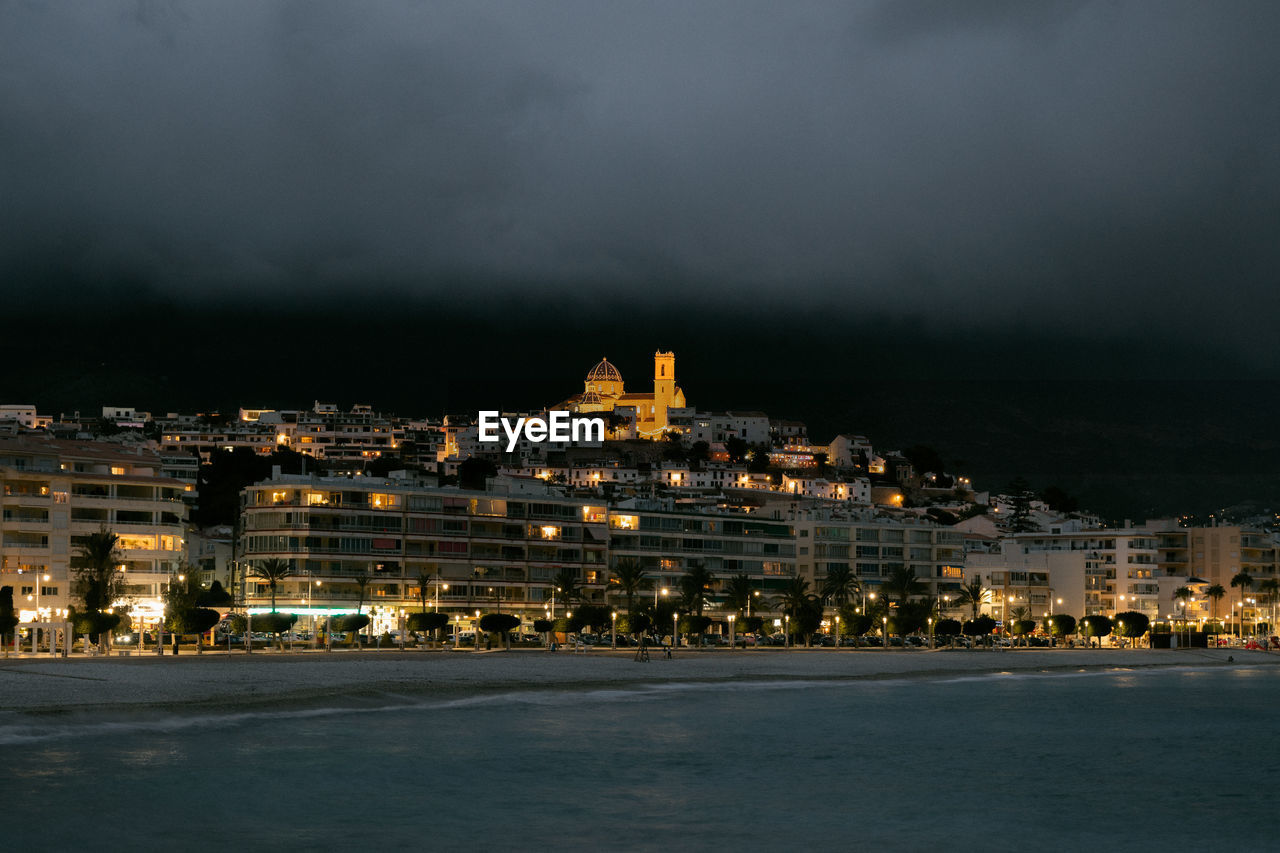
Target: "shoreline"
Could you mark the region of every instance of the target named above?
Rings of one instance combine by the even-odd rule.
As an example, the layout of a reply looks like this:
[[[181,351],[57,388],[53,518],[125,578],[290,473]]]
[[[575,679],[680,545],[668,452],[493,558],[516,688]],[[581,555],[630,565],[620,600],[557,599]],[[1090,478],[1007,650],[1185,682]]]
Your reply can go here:
[[[986,650],[814,650],[708,651],[677,650],[670,661],[657,654],[648,664],[635,663],[632,650],[598,650],[583,654],[531,650],[479,652],[417,651],[373,651],[182,655],[147,658],[12,658],[0,661],[0,713],[25,717],[87,712],[158,710],[171,711],[326,705],[380,695],[460,697],[503,691],[536,690],[567,691],[684,683],[868,681],[1022,673],[1280,665],[1280,655],[1244,650]]]

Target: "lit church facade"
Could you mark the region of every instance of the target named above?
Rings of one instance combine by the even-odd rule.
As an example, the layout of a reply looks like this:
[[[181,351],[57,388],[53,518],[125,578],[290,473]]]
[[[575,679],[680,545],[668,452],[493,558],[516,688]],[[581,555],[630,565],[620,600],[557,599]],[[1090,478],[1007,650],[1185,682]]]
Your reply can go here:
[[[660,438],[670,425],[669,412],[673,409],[682,409],[686,407],[685,393],[675,383],[675,357],[673,352],[656,352],[654,356],[654,382],[652,392],[629,393],[625,390],[623,377],[615,366],[604,358],[589,371],[585,379],[583,392],[565,401],[555,408],[567,408],[581,414],[609,412],[634,418],[637,436],[651,439]]]

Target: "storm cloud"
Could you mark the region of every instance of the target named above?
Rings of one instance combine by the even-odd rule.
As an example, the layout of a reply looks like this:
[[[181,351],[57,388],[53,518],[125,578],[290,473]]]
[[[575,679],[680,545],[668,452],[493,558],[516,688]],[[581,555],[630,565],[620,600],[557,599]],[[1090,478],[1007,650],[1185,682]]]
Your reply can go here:
[[[135,282],[181,297],[297,299],[372,284],[426,297],[602,295],[666,301],[831,307],[855,316],[912,317],[934,328],[1041,327],[1117,337],[1158,329],[1277,366],[1270,336],[1280,262],[1280,5],[1269,3],[792,2],[468,3],[188,2],[0,3],[0,286],[12,292]]]

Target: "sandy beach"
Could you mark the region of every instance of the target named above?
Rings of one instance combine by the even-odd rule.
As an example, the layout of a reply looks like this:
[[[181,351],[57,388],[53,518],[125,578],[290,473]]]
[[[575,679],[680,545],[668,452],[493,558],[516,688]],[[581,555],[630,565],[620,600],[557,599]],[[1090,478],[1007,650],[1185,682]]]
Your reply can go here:
[[[44,712],[158,706],[173,708],[219,705],[269,705],[376,694],[460,693],[516,689],[573,689],[686,681],[760,680],[832,680],[897,677],[924,678],[983,673],[1145,668],[1280,665],[1280,656],[1241,650],[1127,650],[899,651],[844,650],[676,651],[670,661],[657,653],[649,663],[634,662],[632,651],[598,649],[586,654],[529,650],[471,653],[446,651],[214,654],[196,656],[89,659],[12,658],[0,662],[0,712]]]

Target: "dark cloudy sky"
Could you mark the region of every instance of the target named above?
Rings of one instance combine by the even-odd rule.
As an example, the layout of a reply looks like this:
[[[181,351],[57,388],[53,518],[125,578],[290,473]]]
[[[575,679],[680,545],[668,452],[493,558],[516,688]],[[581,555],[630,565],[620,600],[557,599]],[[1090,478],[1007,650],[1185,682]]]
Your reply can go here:
[[[830,306],[859,317],[908,318],[928,328],[1063,330],[1119,340],[1156,331],[1269,368],[1280,367],[1272,332],[1280,300],[1280,4],[1273,2],[711,2],[249,2],[0,2],[0,287],[28,294],[133,282],[173,295],[299,299],[371,285],[418,294],[558,294],[736,304]]]

